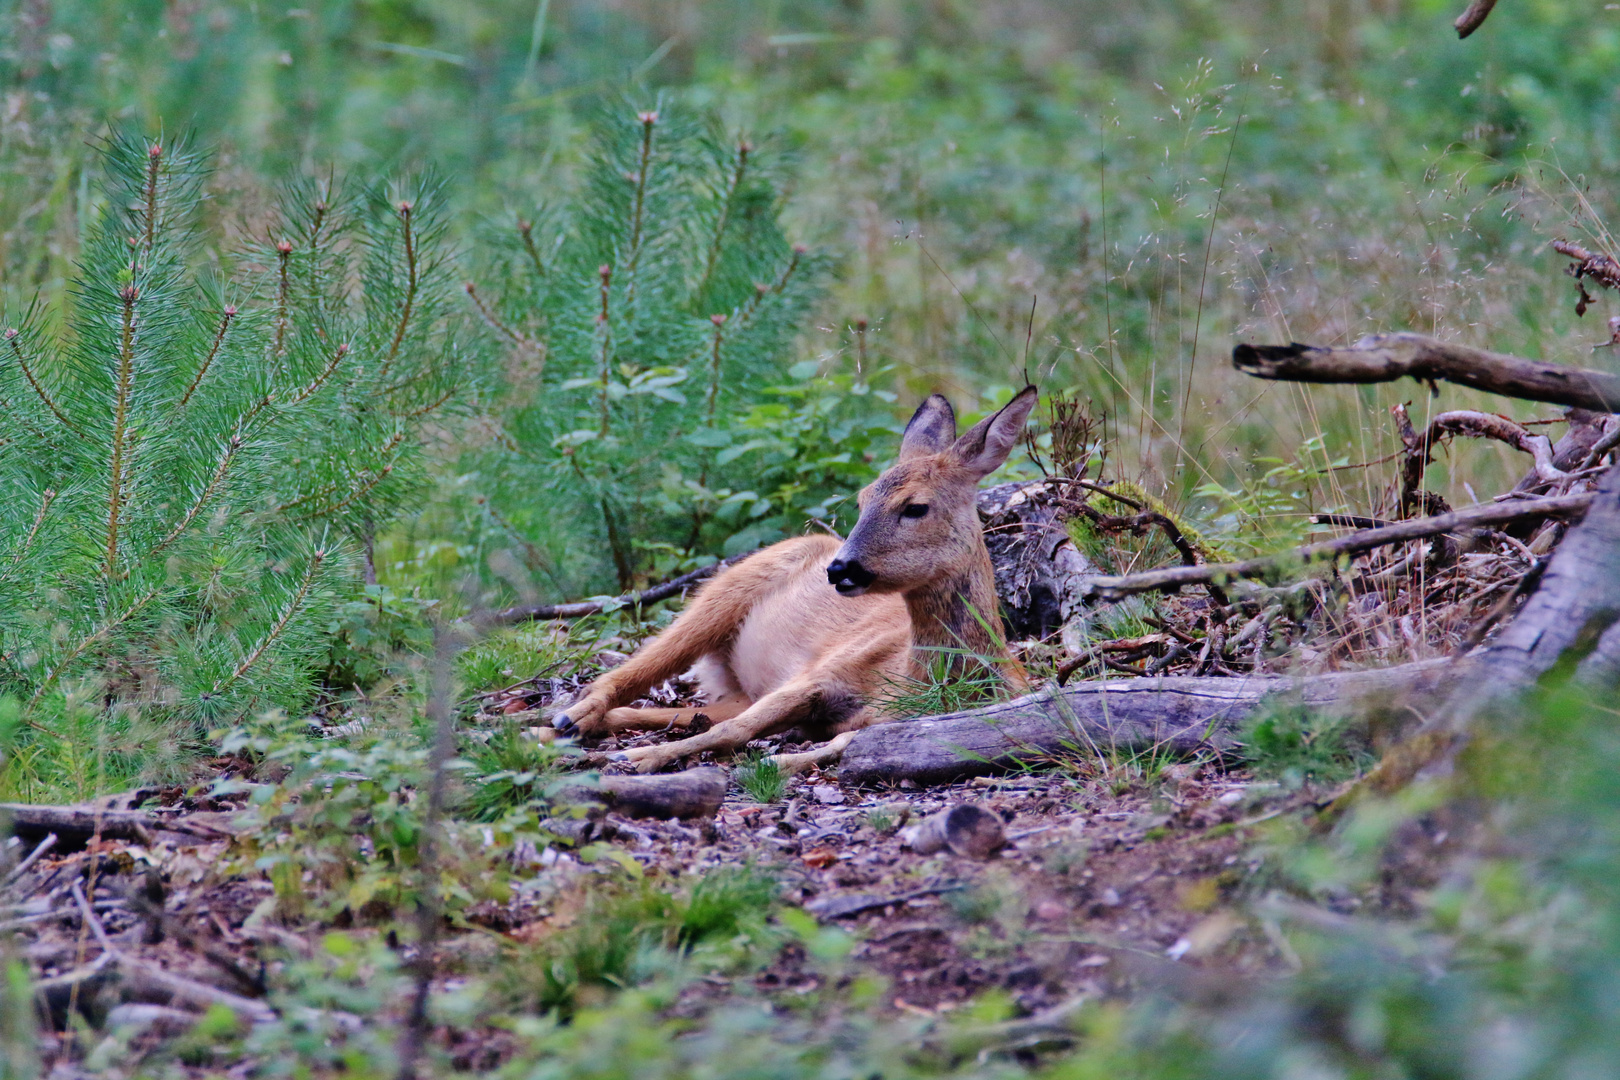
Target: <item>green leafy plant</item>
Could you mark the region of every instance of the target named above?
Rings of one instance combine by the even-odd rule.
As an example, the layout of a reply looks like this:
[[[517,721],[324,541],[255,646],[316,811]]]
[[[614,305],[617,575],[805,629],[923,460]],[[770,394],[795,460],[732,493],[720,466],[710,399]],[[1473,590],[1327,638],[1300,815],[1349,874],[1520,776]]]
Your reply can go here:
[[[735,768],[734,777],[739,787],[757,802],[768,804],[777,802],[784,796],[788,777],[770,755],[762,753],[753,753]]]
[[[354,917],[380,919],[412,906],[418,894],[421,847],[425,830],[426,798],[418,795],[430,771],[431,751],[411,737],[384,737],[363,748],[312,742],[301,736],[237,729],[222,742],[226,752],[257,755],[271,766],[289,769],[279,784],[256,787],[243,821],[249,832],[233,854],[242,868],[265,873],[274,886],[278,913],[287,918],[310,916],[329,921],[343,911]],[[546,842],[531,813],[520,809],[483,825],[499,843],[489,848],[476,826],[456,821],[440,821],[446,835],[439,845],[440,903],[450,916],[481,899],[506,899],[512,870],[495,852],[507,852],[520,838],[542,849]],[[445,764],[458,778],[470,771],[466,760],[457,759]]]
[[[365,585],[359,597],[338,603],[327,626],[328,656],[322,682],[332,688],[370,688],[387,678],[400,676],[432,650],[432,633],[429,616],[439,601],[401,594],[387,586]]]
[[[581,907],[573,922],[541,941],[527,969],[540,971],[539,986],[513,988],[513,993],[533,999],[537,1006],[569,1017],[583,1000],[597,1000],[604,989],[626,989],[644,983],[655,975],[675,971],[696,949],[714,950],[710,959],[721,968],[748,956],[750,946],[758,946],[772,937],[766,923],[777,891],[775,878],[753,867],[727,867],[707,874],[689,890],[668,893],[647,881],[601,888]]]
[[[272,707],[296,709],[309,697],[337,600],[372,529],[398,512],[421,486],[420,425],[455,396],[462,373],[454,324],[443,315],[443,229],[434,185],[379,186],[351,198],[324,186],[296,185],[286,190],[263,247],[235,253],[232,272],[216,280],[193,271],[203,256],[199,217],[207,162],[186,144],[119,137],[105,151],[107,205],[86,238],[72,301],[60,323],[31,307],[0,333],[0,691],[16,695],[32,718],[61,715],[74,694],[100,699],[106,711],[133,710],[202,726]]]

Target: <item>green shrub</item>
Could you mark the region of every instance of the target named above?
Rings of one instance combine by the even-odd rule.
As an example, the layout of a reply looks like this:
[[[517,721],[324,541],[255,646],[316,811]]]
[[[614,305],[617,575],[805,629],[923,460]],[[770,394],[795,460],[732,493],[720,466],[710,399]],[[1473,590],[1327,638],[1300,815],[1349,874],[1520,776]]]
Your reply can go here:
[[[453,324],[444,317],[442,221],[434,185],[379,186],[354,196],[309,184],[288,188],[261,248],[224,254],[232,270],[217,278],[194,271],[207,255],[199,219],[207,162],[186,144],[118,138],[106,149],[107,205],[86,238],[70,307],[59,323],[37,308],[9,315],[0,350],[0,690],[20,698],[31,715],[60,714],[82,687],[113,711],[126,707],[203,726],[271,707],[297,709],[308,699],[338,595],[357,565],[358,541],[398,512],[422,485],[419,427],[454,396],[465,373]]]
[[[623,589],[654,564],[749,549],[801,530],[807,518],[827,513],[826,498],[846,496],[872,472],[866,456],[872,432],[893,430],[886,406],[878,419],[859,406],[871,389],[855,379],[818,387],[813,363],[788,370],[784,359],[824,286],[829,258],[788,241],[781,220],[781,156],[724,130],[716,119],[694,120],[662,98],[654,108],[605,110],[593,123],[582,185],[574,198],[494,231],[473,303],[507,346],[519,376],[502,409],[502,426],[517,453],[482,454],[476,463],[489,488],[489,529],[515,535],[531,566],[562,565],[564,579],[613,580]]]
[[[539,984],[513,988],[511,992],[566,1017],[575,1012],[583,994],[595,1001],[605,989],[628,989],[679,966],[684,956],[703,946],[716,946],[721,962],[729,956],[727,945],[743,934],[757,947],[768,934],[764,926],[777,890],[774,878],[752,867],[724,867],[705,874],[691,890],[668,892],[649,882],[599,888],[579,910],[572,924],[555,931],[537,947],[532,964],[521,965],[522,970],[539,970]],[[738,956],[749,955],[746,946]]]
[[[468,764],[464,813],[474,821],[498,821],[514,810],[529,808],[553,793],[563,773],[564,758],[577,751],[569,747],[543,743],[532,737],[519,724],[507,723],[492,732],[483,740],[469,739],[462,755]]]

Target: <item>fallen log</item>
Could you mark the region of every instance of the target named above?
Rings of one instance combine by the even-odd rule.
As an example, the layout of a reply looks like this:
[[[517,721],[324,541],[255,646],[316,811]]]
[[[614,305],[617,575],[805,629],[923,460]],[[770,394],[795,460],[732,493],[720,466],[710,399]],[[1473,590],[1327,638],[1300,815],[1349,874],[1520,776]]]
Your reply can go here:
[[[103,838],[151,843],[151,830],[166,826],[144,810],[114,810],[88,805],[59,806],[6,803],[0,805],[0,830],[8,825],[11,833],[26,841],[38,841],[54,832],[62,841],[64,850],[80,848],[98,832]]]
[[[1399,543],[1474,528],[1493,526],[1535,517],[1544,518],[1576,515],[1584,512],[1596,496],[1591,491],[1567,495],[1487,504],[1448,513],[1393,523],[1380,528],[1362,530],[1333,540],[1306,545],[1281,554],[1228,563],[1172,567],[1124,576],[1099,576],[1088,579],[1087,599],[1114,602],[1139,593],[1174,590],[1186,585],[1229,582],[1241,579],[1277,577],[1287,570]]]
[[[1598,687],[1608,688],[1620,684],[1620,467],[1611,468],[1600,480],[1584,520],[1567,534],[1552,556],[1540,582],[1515,619],[1477,655],[1484,677],[1463,687],[1446,711],[1452,724],[1465,720],[1491,703],[1510,696],[1533,683],[1566,657],[1576,662],[1576,677]]]
[[[839,782],[872,787],[908,780],[921,784],[943,783],[975,775],[986,775],[1052,760],[1159,748],[1178,753],[1235,748],[1240,725],[1259,708],[1292,704],[1328,712],[1345,712],[1382,701],[1420,708],[1437,701],[1474,669],[1469,662],[1431,661],[1388,669],[1294,677],[1211,678],[1169,677],[1087,682],[1060,688],[1052,686],[1015,700],[944,716],[872,726],[858,731],[844,750],[839,768]]]
[[[209,840],[227,838],[230,832],[216,824],[232,815],[217,813],[183,815],[155,814],[142,810],[118,809],[88,804],[60,806],[11,803],[0,803],[0,836],[13,834],[25,841],[38,841],[53,833],[60,837],[58,852],[63,854],[80,850],[98,833],[103,838],[151,844],[157,831],[177,832]]]
[[[1440,380],[1512,397],[1578,407],[1606,413],[1620,412],[1620,375],[1529,360],[1445,342],[1417,334],[1395,333],[1366,336],[1349,348],[1326,348],[1295,343],[1282,346],[1239,344],[1232,350],[1235,369],[1263,379],[1318,383],[1388,383],[1408,376],[1431,385]]]
[[[595,784],[582,784],[569,790],[604,804],[612,811],[634,818],[708,818],[717,814],[728,788],[727,776],[720,768],[704,767],[674,773],[639,776],[603,775]]]

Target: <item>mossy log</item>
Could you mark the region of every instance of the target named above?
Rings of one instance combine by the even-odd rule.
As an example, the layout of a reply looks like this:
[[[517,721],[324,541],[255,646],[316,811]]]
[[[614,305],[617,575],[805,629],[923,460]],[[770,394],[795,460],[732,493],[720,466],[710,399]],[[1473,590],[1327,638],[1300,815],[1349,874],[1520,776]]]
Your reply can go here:
[[[1438,702],[1474,669],[1472,664],[1441,660],[1386,669],[1295,677],[1205,678],[1168,677],[1097,681],[1053,687],[1007,702],[939,717],[880,725],[860,730],[844,751],[839,769],[839,781],[868,787],[907,780],[926,785],[1007,771],[1056,759],[1124,755],[1155,748],[1179,754],[1236,748],[1241,724],[1259,709],[1294,704],[1326,713],[1378,708],[1422,710]]]

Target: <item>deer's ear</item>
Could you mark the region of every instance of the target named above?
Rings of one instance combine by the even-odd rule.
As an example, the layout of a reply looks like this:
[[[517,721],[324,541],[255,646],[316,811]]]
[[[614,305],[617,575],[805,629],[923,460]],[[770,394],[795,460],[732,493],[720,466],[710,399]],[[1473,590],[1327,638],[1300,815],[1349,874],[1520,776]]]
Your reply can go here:
[[[920,455],[940,453],[951,446],[956,437],[956,418],[953,408],[944,397],[936,393],[931,395],[920,405],[907,425],[902,438],[899,455],[901,462]]]
[[[1033,386],[1027,386],[998,412],[979,422],[953,444],[951,451],[976,478],[987,476],[1001,466],[1021,440],[1026,422],[1038,399],[1038,390]]]

